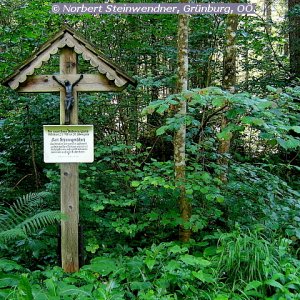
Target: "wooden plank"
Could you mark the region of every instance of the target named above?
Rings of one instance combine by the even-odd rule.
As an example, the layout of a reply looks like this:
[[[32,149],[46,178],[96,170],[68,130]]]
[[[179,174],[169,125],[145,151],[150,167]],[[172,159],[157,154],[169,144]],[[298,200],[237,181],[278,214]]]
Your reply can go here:
[[[66,163],[61,165],[61,212],[67,216],[67,220],[61,222],[61,246],[62,268],[67,272],[75,272],[79,270],[79,255],[78,248],[79,244],[78,237],[79,211],[79,198],[78,194],[79,188],[78,163]]]
[[[79,214],[79,186],[78,163],[65,163],[61,165],[61,212],[67,216],[67,220],[61,222],[61,246],[62,268],[67,272],[75,272],[79,270],[79,252],[78,254],[79,246],[78,234]],[[62,49],[60,56],[60,74],[77,74],[77,54],[70,48],[66,47]],[[74,106],[71,113],[70,124],[78,124],[78,112],[77,93],[73,92],[74,100]],[[63,90],[60,94],[61,101],[60,102],[60,123],[65,124],[65,91]]]
[[[113,81],[109,81],[104,75],[100,74],[84,74],[84,77],[74,89],[75,92],[102,92],[121,91],[127,86],[117,87]],[[16,90],[19,92],[29,93],[52,92],[59,92],[65,89],[57,83],[52,77],[52,75],[30,75],[24,83],[20,84],[19,88]],[[57,79],[63,82],[65,80],[69,80],[71,83],[76,81],[79,78],[80,74],[67,74],[63,75],[56,75]]]

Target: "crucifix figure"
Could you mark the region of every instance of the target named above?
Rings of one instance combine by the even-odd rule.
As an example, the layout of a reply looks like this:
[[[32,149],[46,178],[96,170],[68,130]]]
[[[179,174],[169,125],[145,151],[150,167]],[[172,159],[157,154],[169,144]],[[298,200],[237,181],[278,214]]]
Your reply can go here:
[[[75,86],[82,80],[83,76],[82,73],[79,78],[74,83],[70,83],[70,81],[68,80],[64,80],[66,81],[62,82],[56,78],[57,77],[53,75],[52,78],[60,85],[65,88],[66,97],[65,102],[65,114],[66,112],[65,124],[70,124],[70,114],[74,104],[73,87]]]

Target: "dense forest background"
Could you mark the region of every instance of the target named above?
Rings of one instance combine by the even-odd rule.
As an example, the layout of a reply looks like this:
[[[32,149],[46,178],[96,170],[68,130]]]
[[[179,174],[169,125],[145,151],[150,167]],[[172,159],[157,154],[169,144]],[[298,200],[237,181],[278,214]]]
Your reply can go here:
[[[194,15],[180,21],[181,15],[57,15],[50,13],[52,1],[34,0],[0,0],[0,78],[4,79],[66,23],[138,81],[137,88],[129,87],[121,93],[80,93],[79,98],[79,124],[94,124],[95,136],[95,162],[90,164],[80,164],[80,222],[83,233],[81,260],[86,263],[77,273],[65,274],[59,265],[60,176],[58,165],[43,163],[43,125],[59,124],[59,94],[20,94],[0,85],[0,299],[188,299],[300,299],[300,263],[299,259],[300,233],[299,173],[300,129],[300,0],[271,0],[257,1],[257,16],[219,15]],[[49,63],[38,70],[38,74],[53,74],[59,70],[59,56],[54,54]],[[91,66],[79,56],[80,72],[92,72]],[[188,68],[178,73],[182,59],[188,59]],[[184,170],[176,169],[178,158],[184,157]],[[188,36],[188,54],[183,50]]]

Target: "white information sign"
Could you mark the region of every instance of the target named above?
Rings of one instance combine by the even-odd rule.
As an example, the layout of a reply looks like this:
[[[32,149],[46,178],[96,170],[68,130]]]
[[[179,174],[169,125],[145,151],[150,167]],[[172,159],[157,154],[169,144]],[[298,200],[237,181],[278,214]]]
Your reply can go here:
[[[44,125],[44,159],[45,163],[67,163],[94,162],[94,144],[93,125]]]

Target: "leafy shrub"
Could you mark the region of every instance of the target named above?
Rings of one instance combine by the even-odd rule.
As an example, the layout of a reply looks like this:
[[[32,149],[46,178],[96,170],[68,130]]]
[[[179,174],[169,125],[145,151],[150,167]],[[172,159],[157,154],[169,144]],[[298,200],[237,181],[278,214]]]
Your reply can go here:
[[[245,163],[231,163],[229,174],[230,179],[226,189],[225,205],[226,211],[227,223],[233,229],[236,223],[246,227],[254,227],[254,225],[259,224],[267,230],[269,235],[276,233],[295,238],[297,241],[300,237],[300,232],[299,223],[300,217],[298,200],[300,195],[298,191],[293,188],[278,176],[271,173],[268,169],[269,165],[263,164],[256,166]]]
[[[0,294],[5,295],[6,299],[124,299],[205,299],[209,300],[250,299],[298,299],[300,290],[299,269],[299,262],[292,259],[289,253],[289,247],[290,241],[286,240],[270,243],[256,233],[242,233],[237,231],[233,234],[221,235],[207,236],[203,242],[192,241],[184,245],[175,242],[156,244],[144,249],[139,249],[134,255],[131,248],[116,246],[113,252],[109,251],[100,256],[93,259],[78,272],[71,274],[64,273],[62,269],[57,267],[43,271],[30,272],[12,261],[0,260],[1,277],[0,286]],[[215,243],[219,239],[219,246]]]

